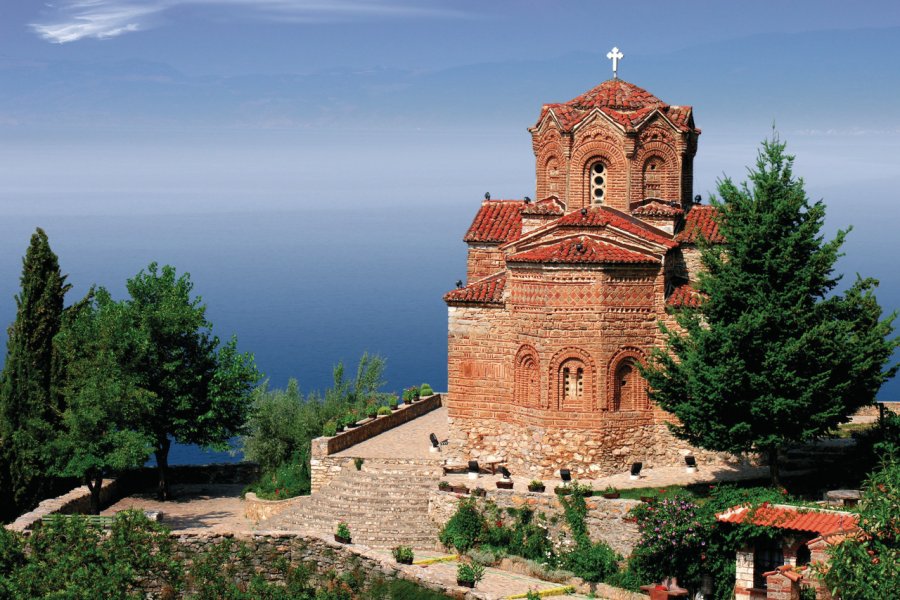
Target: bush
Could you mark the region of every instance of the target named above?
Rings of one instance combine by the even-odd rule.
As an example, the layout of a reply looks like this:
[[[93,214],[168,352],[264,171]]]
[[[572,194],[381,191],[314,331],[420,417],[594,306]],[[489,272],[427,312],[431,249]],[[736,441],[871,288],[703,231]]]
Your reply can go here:
[[[538,491],[544,488],[544,483],[540,480],[532,480],[528,485],[528,489],[533,492]]]
[[[402,563],[411,564],[414,558],[414,554],[412,548],[408,546],[399,545],[393,548],[391,553],[396,561]]]
[[[474,499],[461,499],[455,513],[440,532],[439,539],[444,546],[455,548],[459,553],[463,554],[473,547],[480,539],[485,528],[485,521],[483,516],[477,508]]]
[[[334,437],[337,433],[337,426],[336,422],[332,420],[325,423],[323,427],[323,436],[328,437]]]
[[[351,533],[348,524],[342,521],[338,523],[335,534],[339,537],[347,539],[351,537]]]
[[[423,383],[418,390],[420,397],[424,397],[433,395],[434,393],[430,385],[426,383]]]
[[[468,582],[476,584],[483,579],[485,571],[485,567],[482,565],[474,562],[470,563],[462,562],[458,564],[457,573],[457,580],[463,582]]]
[[[247,486],[244,491],[253,491],[260,499],[275,500],[280,500],[310,493],[310,477],[308,460],[298,457],[293,461],[279,466],[274,473],[263,474],[257,483]]]
[[[388,398],[387,402],[387,406],[392,409],[396,409],[399,405],[399,401],[397,397],[398,396],[392,395]]]

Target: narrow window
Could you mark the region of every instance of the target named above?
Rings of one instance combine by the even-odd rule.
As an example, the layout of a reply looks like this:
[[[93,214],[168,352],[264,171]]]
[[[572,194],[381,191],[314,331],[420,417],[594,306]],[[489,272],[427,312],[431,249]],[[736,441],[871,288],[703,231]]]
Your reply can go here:
[[[563,394],[564,398],[570,398],[571,394],[570,369],[567,367],[563,369]]]
[[[592,203],[598,205],[603,204],[606,192],[606,186],[607,170],[605,166],[602,162],[596,162],[591,166],[590,173],[590,181],[591,199]]]
[[[584,372],[584,368],[578,368],[576,378],[576,397],[581,398],[583,397],[583,390]]]

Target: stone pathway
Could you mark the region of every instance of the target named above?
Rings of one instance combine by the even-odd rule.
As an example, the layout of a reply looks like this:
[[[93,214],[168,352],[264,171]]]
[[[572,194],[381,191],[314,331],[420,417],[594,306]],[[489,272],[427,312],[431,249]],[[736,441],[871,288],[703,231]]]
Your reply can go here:
[[[162,524],[174,531],[198,529],[212,533],[230,532],[235,533],[251,532],[254,524],[244,516],[244,506],[241,496],[244,486],[239,484],[200,484],[182,485],[176,484],[171,487],[176,500],[163,502],[156,499],[155,490],[131,495],[120,500],[101,512],[102,515],[113,515],[122,510],[133,509],[145,511],[159,511],[163,513]]]
[[[447,412],[446,407],[440,407],[413,420],[331,456],[392,459],[397,458],[420,459],[431,459],[438,460],[442,459],[441,453],[433,453],[429,451],[429,434],[434,433],[440,441],[447,439],[449,432]]]

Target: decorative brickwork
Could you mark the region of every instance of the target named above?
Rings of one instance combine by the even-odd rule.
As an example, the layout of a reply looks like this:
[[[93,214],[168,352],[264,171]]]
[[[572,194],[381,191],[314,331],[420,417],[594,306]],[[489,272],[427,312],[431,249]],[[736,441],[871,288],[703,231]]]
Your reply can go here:
[[[545,105],[535,126],[531,128],[539,202],[485,200],[464,237],[469,246],[467,285],[444,296],[449,307],[448,353],[450,452],[462,458],[502,457],[513,470],[546,478],[566,466],[580,476],[601,476],[620,471],[636,460],[649,465],[680,463],[687,452],[708,460],[722,459],[674,440],[667,428],[673,417],[651,405],[638,367],[663,340],[657,322],[673,326],[672,310],[696,300],[686,286],[699,268],[696,232],[719,243],[712,208],[695,206],[691,198],[693,157],[698,135],[690,107],[669,105],[645,90],[621,80],[609,80],[567,103]],[[680,234],[685,222],[692,224],[689,233]]]

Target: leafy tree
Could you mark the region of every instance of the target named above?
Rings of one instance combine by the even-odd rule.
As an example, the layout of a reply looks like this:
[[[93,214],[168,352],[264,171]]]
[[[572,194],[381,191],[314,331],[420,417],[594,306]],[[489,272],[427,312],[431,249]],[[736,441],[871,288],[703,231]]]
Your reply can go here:
[[[199,297],[191,297],[193,286],[187,273],[177,277],[174,267],[166,265],[160,269],[155,262],[126,283],[130,298],[126,303],[132,325],[146,341],[127,369],[136,385],[152,394],[151,412],[142,425],[142,431],[152,439],[159,472],[158,494],[161,499],[171,499],[168,472],[168,454],[172,441],[225,450],[230,439],[242,432],[250,404],[250,392],[260,377],[251,354],[238,352],[235,338],[220,346],[219,339],[211,334],[211,325],[206,318],[206,308]]]
[[[104,288],[91,292],[85,300],[68,311],[62,330],[56,337],[57,352],[65,366],[61,374],[61,390],[66,400],[62,420],[62,430],[53,443],[57,461],[53,470],[57,475],[82,479],[91,491],[91,513],[99,515],[101,486],[109,471],[140,467],[150,454],[151,440],[141,429],[141,424],[149,413],[151,396],[136,384],[133,366],[128,363],[144,343],[139,332],[131,327],[126,304],[113,301]]]
[[[53,389],[54,357],[52,339],[60,330],[65,294],[70,288],[60,270],[57,256],[51,250],[46,233],[40,227],[32,236],[24,258],[20,292],[16,297],[17,313],[15,322],[8,329],[7,355],[0,381],[0,486],[5,494],[1,516],[6,519],[33,505],[48,493],[51,481],[46,475],[49,458],[46,451],[46,442],[51,439],[59,422],[61,408],[60,399]]]
[[[859,278],[842,294],[834,292],[840,278],[833,273],[847,230],[841,231],[829,242],[820,233],[826,215],[824,202],[809,203],[802,180],[792,175],[793,157],[784,153],[785,145],[777,138],[764,142],[748,184],[736,185],[728,177],[718,183],[722,201],[712,200],[719,211],[718,226],[727,243],[722,247],[701,243],[703,271],[699,275],[697,288],[704,298],[698,308],[684,308],[676,316],[679,330],[663,329],[667,348],[654,350],[649,367],[643,369],[654,401],[680,419],[672,428],[677,436],[705,449],[731,452],[758,451],[768,455],[772,482],[778,482],[778,452],[788,444],[817,438],[848,419],[858,408],[873,403],[880,386],[897,372],[897,365],[885,368],[899,341],[891,338],[893,315],[884,320],[873,292],[878,282]]]
[[[871,598],[900,598],[900,459],[895,455],[886,459],[879,471],[871,475],[866,485],[860,504],[860,521],[861,535],[849,537],[842,542],[829,548],[830,565],[818,565],[828,586],[843,598],[849,600]]]

